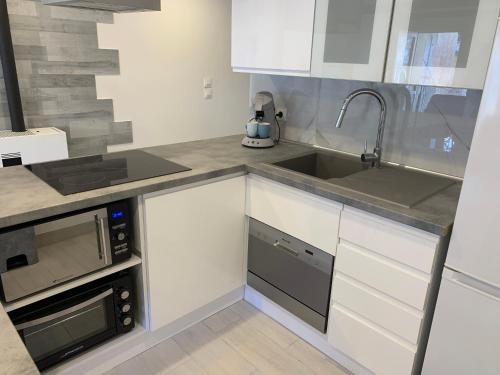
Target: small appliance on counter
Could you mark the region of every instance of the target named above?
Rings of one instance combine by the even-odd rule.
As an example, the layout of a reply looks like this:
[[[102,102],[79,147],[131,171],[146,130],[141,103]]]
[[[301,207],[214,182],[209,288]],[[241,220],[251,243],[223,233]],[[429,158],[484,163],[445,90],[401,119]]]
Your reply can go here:
[[[9,16],[6,1],[0,1],[0,58],[5,86],[5,91],[10,116],[11,130],[0,130],[0,168],[17,165],[34,163],[67,158],[68,152],[66,134],[61,130],[54,128],[48,128],[26,129],[19,86],[16,64],[10,28]]]
[[[30,171],[63,195],[67,195],[111,186],[190,170],[191,169],[140,150],[132,150],[101,155],[90,156],[37,164],[26,166]]]
[[[24,164],[31,164],[63,159],[68,159],[68,152],[66,135],[64,131],[51,127],[53,128],[44,128],[30,129],[20,132],[16,132],[8,130],[0,131],[0,168]]]
[[[280,128],[277,119],[275,106],[273,96],[270,92],[258,92],[254,100],[254,116],[246,125],[246,135],[242,141],[242,146],[253,148],[268,148],[272,147],[279,142],[280,136]]]
[[[9,313],[10,318],[39,370],[43,370],[72,357],[98,344],[111,338],[131,331],[135,325],[135,295],[132,275],[127,271],[120,272],[53,296]]]
[[[128,201],[119,201],[110,204],[41,221],[0,231],[0,270],[1,294],[4,301],[10,302],[47,289],[131,258],[133,244],[131,212]]]

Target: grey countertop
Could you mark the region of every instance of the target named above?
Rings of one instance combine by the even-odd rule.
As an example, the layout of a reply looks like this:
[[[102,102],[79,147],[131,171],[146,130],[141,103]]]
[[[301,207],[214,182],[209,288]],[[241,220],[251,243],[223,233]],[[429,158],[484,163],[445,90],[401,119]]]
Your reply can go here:
[[[457,183],[411,208],[407,208],[335,185],[319,179],[273,166],[269,162],[307,154],[316,150],[310,146],[284,142],[274,148],[262,150],[244,148],[240,144],[241,136],[228,136],[219,138],[147,148],[143,150],[158,156],[191,167],[191,171],[118,185],[86,192],[63,196],[22,166],[0,169],[0,229],[47,217],[156,191],[184,185],[234,173],[247,171],[363,210],[442,236],[448,235],[451,231],[461,186]]]
[[[0,229],[72,211],[152,192],[184,185],[238,172],[247,172],[256,174],[299,189],[321,196],[442,236],[448,236],[451,232],[461,186],[457,182],[445,190],[418,204],[411,208],[406,208],[334,185],[319,179],[276,167],[267,163],[314,152],[314,147],[284,142],[273,148],[264,150],[248,149],[241,146],[241,136],[231,136],[219,138],[148,148],[143,150],[153,154],[190,167],[191,171],[124,184],[67,196],[63,196],[21,166],[0,169]],[[0,346],[3,356],[0,372],[8,374],[33,374],[38,373],[34,365],[5,312],[0,307]]]
[[[0,362],[0,374],[9,375],[24,375],[39,374],[39,372],[26,349],[20,337],[11,322],[6,312],[0,306],[0,347],[2,358]]]

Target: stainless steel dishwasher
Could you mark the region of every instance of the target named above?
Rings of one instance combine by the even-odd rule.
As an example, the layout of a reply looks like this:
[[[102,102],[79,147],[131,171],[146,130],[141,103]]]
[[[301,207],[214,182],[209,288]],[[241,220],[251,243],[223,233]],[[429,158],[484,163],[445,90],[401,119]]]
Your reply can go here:
[[[334,261],[334,257],[323,251],[254,219],[250,219],[247,282],[252,287],[287,310],[322,332],[326,332]]]

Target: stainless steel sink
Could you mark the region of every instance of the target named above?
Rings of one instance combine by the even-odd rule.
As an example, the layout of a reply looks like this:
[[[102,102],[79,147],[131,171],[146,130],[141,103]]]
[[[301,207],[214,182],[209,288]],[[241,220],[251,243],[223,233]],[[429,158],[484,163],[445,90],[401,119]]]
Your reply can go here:
[[[276,166],[325,180],[342,178],[364,170],[361,162],[359,158],[344,155],[325,152],[317,152],[312,154],[307,155],[273,163]]]
[[[409,208],[427,199],[455,183],[454,180],[430,174],[384,164],[381,168],[367,168],[363,166],[360,159],[346,155],[326,152],[317,152],[308,155],[285,160],[273,164],[279,167],[321,179],[338,187],[404,207]]]

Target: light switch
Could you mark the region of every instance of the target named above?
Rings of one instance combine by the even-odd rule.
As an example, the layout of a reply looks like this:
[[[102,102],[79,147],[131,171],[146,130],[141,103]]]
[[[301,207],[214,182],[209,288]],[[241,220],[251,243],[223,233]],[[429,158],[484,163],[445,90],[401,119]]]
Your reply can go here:
[[[213,78],[211,77],[205,77],[203,81],[203,86],[205,89],[208,88],[212,88],[213,86]]]
[[[203,95],[204,95],[204,99],[208,100],[213,98],[213,89],[211,88],[204,88]]]

